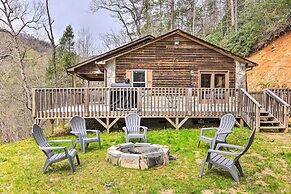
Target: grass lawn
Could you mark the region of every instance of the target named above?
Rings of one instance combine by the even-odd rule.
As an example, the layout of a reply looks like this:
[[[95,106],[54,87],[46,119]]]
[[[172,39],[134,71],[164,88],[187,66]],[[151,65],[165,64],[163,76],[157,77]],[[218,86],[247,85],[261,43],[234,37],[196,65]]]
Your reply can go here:
[[[80,166],[76,165],[77,173],[74,175],[72,174],[67,160],[54,164],[43,175],[41,172],[45,159],[45,155],[39,150],[33,139],[30,139],[10,144],[0,145],[0,192],[5,193],[233,193],[237,192],[258,193],[291,193],[291,179],[290,175],[291,163],[291,134],[267,134],[257,133],[253,144],[248,153],[241,158],[241,162],[245,175],[241,180],[241,185],[238,186],[229,173],[214,166],[209,172],[206,167],[204,175],[202,179],[198,178],[201,161],[206,155],[208,149],[208,145],[202,141],[202,146],[198,150],[197,145],[199,134],[199,130],[191,129],[185,129],[178,131],[170,130],[157,130],[148,132],[148,142],[169,146],[171,154],[178,159],[173,161],[167,166],[153,168],[143,171],[132,169],[128,169],[115,166],[105,161],[106,153],[106,149],[114,144],[125,143],[124,134],[115,132],[109,134],[101,133],[102,150],[97,149],[97,143],[91,143],[86,153],[82,154],[78,145],[77,148],[81,162]],[[228,138],[228,142],[234,144],[241,145],[245,145],[251,131],[247,128],[235,128],[233,133]],[[71,135],[52,139],[75,139]]]

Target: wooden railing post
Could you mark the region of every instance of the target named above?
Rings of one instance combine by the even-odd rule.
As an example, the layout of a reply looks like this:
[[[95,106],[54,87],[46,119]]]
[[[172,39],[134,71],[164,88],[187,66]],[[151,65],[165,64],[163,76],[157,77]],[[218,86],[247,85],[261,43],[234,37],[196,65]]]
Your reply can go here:
[[[260,107],[258,106],[256,106],[256,119],[255,117],[256,121],[255,124],[256,126],[255,127],[257,132],[260,132]]]
[[[86,88],[84,90],[84,102],[85,116],[88,116],[89,114],[89,90],[90,89]]]
[[[142,109],[141,104],[142,106],[141,101],[141,88],[138,87],[137,90],[137,97],[136,95],[137,101],[137,113],[138,115],[140,111],[141,112]]]
[[[288,122],[289,108],[291,107],[284,106],[284,122],[285,120],[284,125],[285,129],[284,132],[287,133],[289,131],[288,126]]]
[[[32,89],[32,118],[35,118],[36,116],[36,100],[35,89]]]
[[[192,88],[188,88],[187,93],[187,100],[186,98],[187,105],[187,109],[188,115],[192,115]]]

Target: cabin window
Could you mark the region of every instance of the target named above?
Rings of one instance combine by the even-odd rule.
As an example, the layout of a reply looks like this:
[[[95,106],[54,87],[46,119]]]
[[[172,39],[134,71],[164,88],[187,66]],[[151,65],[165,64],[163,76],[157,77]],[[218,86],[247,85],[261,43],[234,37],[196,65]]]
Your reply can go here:
[[[229,80],[228,71],[200,71],[199,74],[200,79],[199,82],[200,82],[199,87],[204,88],[228,88],[229,82],[228,84]]]
[[[132,86],[135,87],[146,87],[146,82],[147,84],[146,77],[146,70],[132,70]]]
[[[225,90],[220,90],[223,88],[228,88],[229,86],[229,71],[222,71],[216,70],[218,71],[199,71],[199,87],[202,88],[206,88],[200,91],[200,98],[201,102],[207,102],[207,100],[215,99],[216,100],[221,100],[225,99]],[[216,90],[211,90],[214,89]]]

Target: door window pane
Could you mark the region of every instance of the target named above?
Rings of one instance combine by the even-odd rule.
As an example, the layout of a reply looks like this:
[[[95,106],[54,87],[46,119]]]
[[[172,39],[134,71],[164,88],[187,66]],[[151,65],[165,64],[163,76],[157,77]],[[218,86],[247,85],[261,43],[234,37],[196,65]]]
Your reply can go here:
[[[211,74],[201,74],[201,87],[204,88],[211,88]]]
[[[133,87],[145,87],[145,83],[133,83]]]
[[[215,74],[215,79],[214,88],[225,88],[225,74]]]
[[[143,70],[139,70],[137,71],[133,71],[133,82],[145,82],[145,71]]]
[[[146,87],[146,71],[144,70],[133,70],[132,85],[134,87]]]

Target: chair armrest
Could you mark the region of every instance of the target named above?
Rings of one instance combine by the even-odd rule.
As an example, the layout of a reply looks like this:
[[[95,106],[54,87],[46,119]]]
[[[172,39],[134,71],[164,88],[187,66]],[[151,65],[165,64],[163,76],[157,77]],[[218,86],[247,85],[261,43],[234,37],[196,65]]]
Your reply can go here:
[[[233,152],[229,152],[217,150],[210,149],[209,148],[208,153],[215,153],[225,155],[233,156],[237,156],[241,153]]]
[[[65,147],[43,147],[39,146],[39,149],[46,151],[60,150],[63,150],[61,149],[66,150],[68,149]]]
[[[96,133],[96,137],[99,137],[100,131],[101,130],[86,130],[86,132],[91,132]]]
[[[230,148],[242,150],[246,149],[242,146],[239,146],[231,144],[218,143],[216,147],[216,150],[219,150],[220,147]]]
[[[211,130],[218,130],[218,128],[201,128],[200,132],[200,136],[203,136],[204,132],[204,131]]]
[[[71,131],[70,133],[76,136],[78,136],[82,133],[78,132]]]
[[[142,128],[144,131],[144,133],[147,133],[148,127],[142,126],[139,127]]]
[[[85,130],[88,132],[93,132],[100,133],[100,130]]]
[[[218,128],[201,128],[201,130],[205,131],[206,130],[218,130]]]
[[[70,143],[70,148],[73,149],[74,148],[73,141],[71,140],[51,140],[47,142],[50,143]]]
[[[218,135],[223,134],[228,134],[233,133],[231,131],[229,132],[217,132]]]
[[[122,127],[122,129],[126,134],[127,132],[127,128],[126,127]]]

